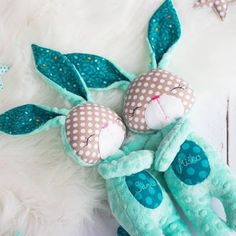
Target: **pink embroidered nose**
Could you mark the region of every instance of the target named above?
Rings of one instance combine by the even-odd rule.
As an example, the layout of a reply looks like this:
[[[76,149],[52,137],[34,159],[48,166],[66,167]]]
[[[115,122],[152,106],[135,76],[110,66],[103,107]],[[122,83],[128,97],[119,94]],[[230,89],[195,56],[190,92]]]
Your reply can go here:
[[[108,127],[108,123],[107,123],[103,125],[102,124],[102,129],[104,129]]]
[[[157,100],[161,97],[159,96],[155,96],[150,99],[152,100]]]

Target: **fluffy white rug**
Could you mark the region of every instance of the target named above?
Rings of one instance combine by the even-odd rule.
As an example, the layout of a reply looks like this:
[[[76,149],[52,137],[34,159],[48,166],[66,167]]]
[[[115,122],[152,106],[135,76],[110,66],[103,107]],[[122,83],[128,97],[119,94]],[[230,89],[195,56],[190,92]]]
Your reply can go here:
[[[148,62],[148,55],[145,36],[148,19],[162,1],[158,0],[72,0],[68,1],[60,0],[0,0],[0,63],[5,63],[11,66],[11,70],[4,78],[5,89],[0,95],[0,112],[17,105],[25,103],[40,103],[60,107],[70,106],[61,97],[39,78],[34,69],[30,46],[34,43],[66,52],[89,52],[109,58],[126,69],[137,74],[144,71]],[[106,229],[106,221],[110,222],[109,213],[106,209],[103,181],[99,178],[94,169],[81,168],[73,163],[64,153],[58,129],[26,137],[11,137],[0,134],[0,236],[12,235],[16,229],[21,230],[26,236],[111,235],[115,233]],[[175,0],[176,6],[180,16],[183,27],[183,35],[175,50],[168,69],[182,76],[191,83],[197,90],[198,95],[204,97],[209,91],[216,90],[220,94],[223,90],[229,88],[236,74],[235,58],[236,52],[236,4],[231,4],[226,21],[222,24],[211,9],[192,9],[193,0]],[[97,94],[98,101],[106,104],[120,111],[121,92],[115,91],[108,94]],[[105,212],[105,220],[98,221],[94,214],[95,207]],[[108,96],[114,99],[104,99]]]

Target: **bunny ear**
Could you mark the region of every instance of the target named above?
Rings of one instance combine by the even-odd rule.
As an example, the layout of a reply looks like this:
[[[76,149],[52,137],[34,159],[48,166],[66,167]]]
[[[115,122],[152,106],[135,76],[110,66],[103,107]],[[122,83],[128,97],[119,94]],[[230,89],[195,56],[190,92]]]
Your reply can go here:
[[[148,35],[148,40],[151,53],[152,65],[153,68],[156,68],[169,49],[177,42],[180,37],[181,33],[181,29],[179,20],[175,9],[171,0],[166,0],[154,14],[151,18],[149,22]]]
[[[66,54],[66,56],[76,68],[79,72],[83,78],[86,84],[90,88],[95,88],[93,89],[101,88],[101,89],[121,86],[123,84],[132,81],[136,76],[127,72],[115,65],[113,63],[106,59],[96,55],[77,53],[73,53],[71,54]]]
[[[45,107],[39,106],[32,104],[26,104],[28,105],[23,105],[12,109],[0,115],[0,131],[12,135],[21,135],[28,134],[34,132],[40,131],[47,128],[52,127],[59,126],[62,118],[66,112],[60,111],[57,109],[50,109]]]
[[[85,83],[78,72],[73,64],[72,64],[67,57],[59,52],[49,49],[41,47],[36,45],[32,45],[32,49],[34,57],[37,70],[44,75],[48,82],[67,98],[68,100],[81,102],[81,100],[90,100],[86,84]]]

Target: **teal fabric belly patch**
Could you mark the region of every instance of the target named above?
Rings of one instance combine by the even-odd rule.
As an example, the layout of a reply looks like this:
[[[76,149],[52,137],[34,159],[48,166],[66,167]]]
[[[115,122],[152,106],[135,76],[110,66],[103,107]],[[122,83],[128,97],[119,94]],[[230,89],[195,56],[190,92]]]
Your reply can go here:
[[[210,172],[210,167],[208,159],[205,153],[201,147],[195,143],[187,140],[181,145],[180,150],[176,156],[172,164],[172,168],[177,177],[186,184],[189,185],[195,185],[202,182],[209,176]]]
[[[146,171],[142,171],[135,174],[128,176],[126,176],[126,182],[129,189],[132,194],[138,202],[142,205],[147,208],[154,209],[158,207],[161,203],[163,199],[162,191],[156,179],[150,174]]]

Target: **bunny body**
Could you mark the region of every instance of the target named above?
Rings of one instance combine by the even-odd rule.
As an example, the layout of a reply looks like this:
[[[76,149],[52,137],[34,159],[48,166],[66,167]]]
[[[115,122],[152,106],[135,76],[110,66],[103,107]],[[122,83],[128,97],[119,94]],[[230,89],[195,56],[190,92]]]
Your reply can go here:
[[[98,166],[99,172],[106,180],[106,184],[109,204],[113,214],[121,225],[125,228],[127,232],[134,236],[173,235],[191,235],[176,211],[171,200],[168,195],[155,177],[146,170],[152,163],[154,154],[146,151],[140,151],[138,152],[132,152],[128,155],[124,156],[124,152],[119,159],[108,160]]]
[[[202,139],[198,137],[194,134],[190,133],[187,138],[176,151],[176,154],[173,161],[165,172],[164,177],[171,192],[183,210],[185,214],[195,227],[199,235],[219,236],[224,235],[232,235],[234,230],[236,229],[235,225],[236,219],[235,213],[236,207],[236,179],[230,172],[228,167],[223,162],[219,156],[220,155]],[[219,217],[213,209],[211,204],[211,200],[213,197],[218,198],[223,204],[227,218],[227,224],[221,219]],[[164,153],[157,159],[162,158],[166,157]],[[186,158],[183,162],[182,158]],[[161,167],[158,163],[157,167]]]
[[[224,235],[232,235],[235,228],[235,211],[236,207],[235,203],[236,197],[236,179],[230,172],[229,168],[225,165],[217,152],[201,138],[192,132],[188,120],[180,120],[171,124],[154,134],[149,135],[145,137],[145,142],[142,136],[136,137],[141,140],[139,147],[134,147],[131,143],[126,144],[123,148],[126,152],[140,149],[153,150],[155,153],[154,169],[164,172],[164,178],[169,189],[189,220],[194,226],[199,235],[219,236]],[[212,197],[218,198],[223,203],[227,219],[227,224],[221,220],[212,208],[211,201]]]

